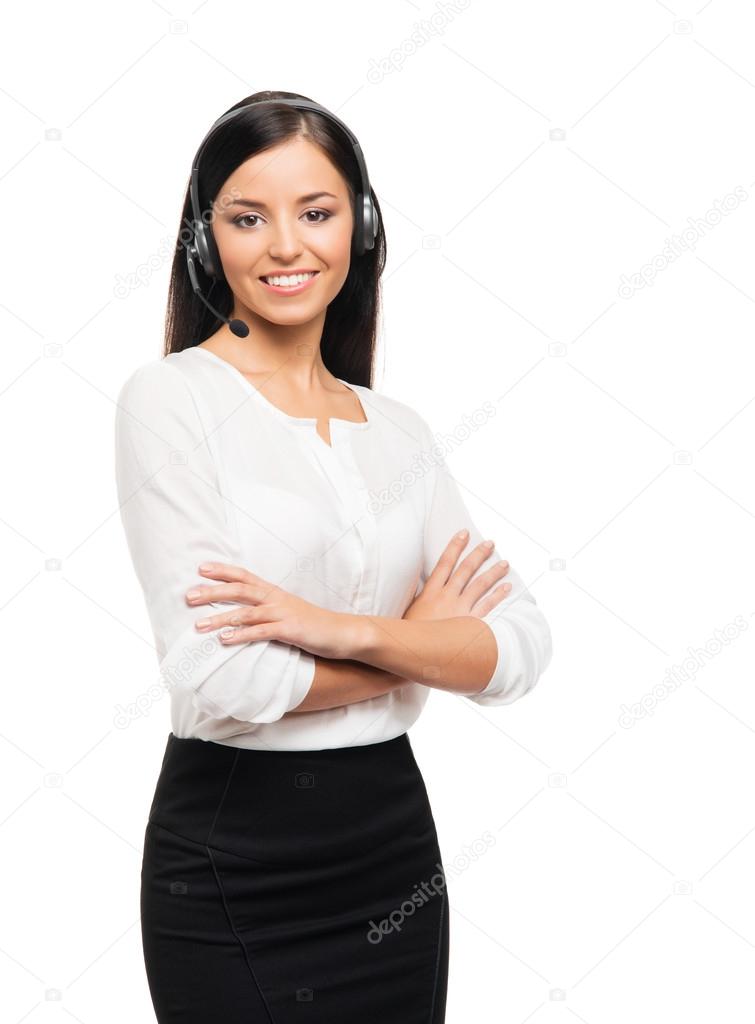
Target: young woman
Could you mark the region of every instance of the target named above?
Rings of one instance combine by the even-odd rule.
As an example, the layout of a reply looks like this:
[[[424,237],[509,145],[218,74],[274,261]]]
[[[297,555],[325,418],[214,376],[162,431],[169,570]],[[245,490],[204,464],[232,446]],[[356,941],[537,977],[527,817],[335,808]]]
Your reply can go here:
[[[160,1023],[440,1024],[445,1016],[449,944],[448,898],[433,814],[407,735],[433,688],[487,706],[511,703],[532,688],[552,657],[549,625],[519,577],[478,534],[427,422],[408,405],[371,390],[380,278],[386,258],[382,220],[358,144],[343,122],[303,96],[270,91],[245,98],[212,126],[195,159],[172,273],[164,356],[137,368],[120,391],[116,421],[116,466],[122,521],[148,609],[163,679],[171,698],[171,730],[146,827],[141,896],[143,948],[151,996]]]

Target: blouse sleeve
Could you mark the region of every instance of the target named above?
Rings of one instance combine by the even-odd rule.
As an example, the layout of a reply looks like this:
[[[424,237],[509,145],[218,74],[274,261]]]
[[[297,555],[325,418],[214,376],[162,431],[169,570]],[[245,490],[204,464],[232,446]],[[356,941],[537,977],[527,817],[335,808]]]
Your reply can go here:
[[[192,706],[214,718],[231,717],[248,723],[271,723],[303,702],[316,672],[314,655],[275,639],[225,646],[218,638],[218,630],[199,634],[194,625],[199,618],[243,606],[229,602],[189,606],[184,595],[194,584],[215,585],[219,582],[200,576],[196,568],[206,560],[243,566],[234,522],[219,488],[215,464],[189,384],[179,369],[163,359],[139,367],[124,384],[118,396],[115,423],[116,479],[121,518],[133,564],[145,598],[163,678],[167,688],[188,689]]]
[[[492,676],[485,687],[476,693],[462,695],[482,706],[492,706],[512,703],[533,688],[552,658],[552,640],[548,623],[533,597],[511,564],[508,573],[495,583],[494,588],[508,581],[513,587],[499,604],[479,620],[489,626],[495,637],[498,651],[497,662]],[[441,447],[436,444],[428,425],[422,418],[421,423],[422,443],[425,464],[430,466],[425,475],[426,491],[426,509],[421,580],[423,584],[434,568],[441,554],[455,533],[465,528],[469,531],[469,538],[460,558],[466,557],[484,538],[471,518],[457,484],[445,462]],[[503,559],[495,547],[472,577],[476,577]]]

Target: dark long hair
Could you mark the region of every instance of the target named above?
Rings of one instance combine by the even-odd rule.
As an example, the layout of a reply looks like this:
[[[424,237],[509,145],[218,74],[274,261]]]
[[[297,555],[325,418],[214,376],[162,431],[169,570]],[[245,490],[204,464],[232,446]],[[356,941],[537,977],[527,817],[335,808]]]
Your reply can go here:
[[[353,209],[355,194],[360,191],[361,178],[351,144],[336,124],[318,113],[281,105],[246,111],[219,128],[208,142],[202,155],[200,174],[200,206],[207,210],[224,183],[237,167],[247,159],[296,136],[303,136],[322,149],[346,181]],[[377,215],[378,231],[374,247],[360,256],[352,254],[349,272],[340,292],[327,308],[320,347],[323,362],[335,377],[371,388],[381,295],[380,280],[385,265],[386,245],[382,217],[375,192],[371,188],[371,196]],[[188,183],[172,268],[165,320],[164,355],[195,346],[216,331],[219,322],[193,292],[187,271],[184,244],[192,215]],[[233,305],[233,293],[225,280],[212,282],[197,264],[197,271],[204,296],[225,316],[230,316]],[[262,91],[240,100],[230,110],[262,100],[309,98],[299,94],[281,91]]]

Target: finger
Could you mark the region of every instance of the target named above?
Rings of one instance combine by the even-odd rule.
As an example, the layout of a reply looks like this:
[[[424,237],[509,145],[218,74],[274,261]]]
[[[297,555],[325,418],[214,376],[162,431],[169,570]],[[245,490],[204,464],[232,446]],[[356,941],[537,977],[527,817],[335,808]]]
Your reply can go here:
[[[503,601],[509,594],[512,588],[512,583],[505,583],[498,587],[490,594],[484,597],[472,610],[470,614],[481,618],[485,616]]]
[[[255,575],[242,566],[233,565],[225,563],[208,562],[198,566],[199,575],[229,582],[258,583],[264,582],[260,577]]]
[[[186,600],[189,605],[193,606],[220,603],[255,604],[263,602],[270,591],[262,585],[250,584],[237,582],[208,586],[193,587],[186,592]]]
[[[244,643],[261,640],[281,639],[281,635],[278,630],[278,623],[274,621],[265,621],[255,625],[232,627],[226,627],[218,633],[218,638],[224,645]]]
[[[237,584],[224,584],[216,586],[206,586],[194,587],[188,590],[185,595],[186,601],[190,606],[199,606],[207,604],[234,603],[240,603],[240,598],[234,595]]]
[[[473,603],[485,595],[496,584],[500,582],[508,573],[510,569],[509,561],[503,560],[499,560],[486,570],[473,578],[464,589],[464,594],[469,597]]]
[[[432,584],[444,585],[453,571],[459,557],[468,543],[469,531],[465,529],[453,536],[439,557],[434,568],[428,577],[425,586]]]
[[[248,625],[260,621],[259,610],[260,606],[246,608],[242,607],[220,614],[202,618],[195,621],[195,629],[200,632],[205,633],[229,626],[234,627],[241,625]]]
[[[494,554],[495,549],[493,541],[483,541],[470,552],[459,565],[453,575],[453,584],[459,588],[459,593],[464,590],[468,582],[484,562]]]
[[[200,632],[206,633],[219,628],[218,639],[225,644],[237,644],[264,639],[286,639],[285,633],[286,621],[277,605],[260,605],[253,607],[241,607],[206,620],[210,624],[203,628],[196,624]]]
[[[276,595],[279,589],[275,584],[243,567],[224,563],[202,563],[197,569],[202,575],[243,585],[250,589],[255,601],[265,601]],[[239,594],[248,594],[249,592],[241,590]],[[246,600],[243,596],[238,600]]]

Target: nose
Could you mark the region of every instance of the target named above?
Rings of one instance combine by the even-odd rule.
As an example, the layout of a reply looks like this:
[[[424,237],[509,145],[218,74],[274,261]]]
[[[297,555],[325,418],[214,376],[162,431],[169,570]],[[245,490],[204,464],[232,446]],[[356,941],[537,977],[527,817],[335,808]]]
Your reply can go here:
[[[273,236],[269,248],[269,252],[272,257],[288,262],[301,253],[303,247],[299,235],[299,224],[294,220],[292,221],[284,218],[279,221],[274,229]]]

